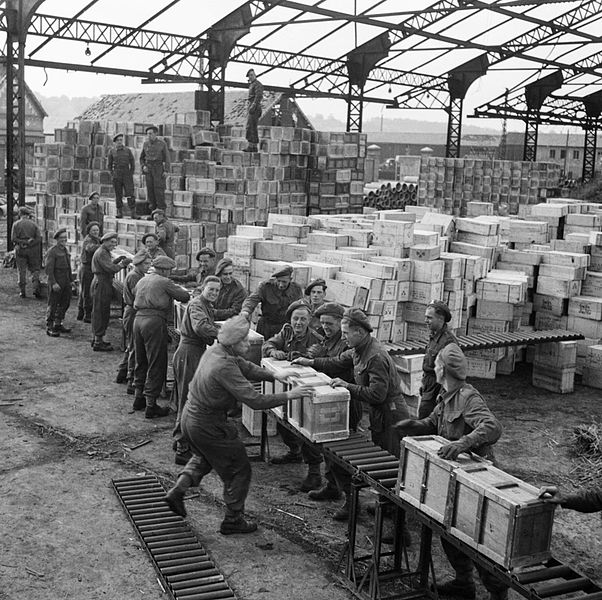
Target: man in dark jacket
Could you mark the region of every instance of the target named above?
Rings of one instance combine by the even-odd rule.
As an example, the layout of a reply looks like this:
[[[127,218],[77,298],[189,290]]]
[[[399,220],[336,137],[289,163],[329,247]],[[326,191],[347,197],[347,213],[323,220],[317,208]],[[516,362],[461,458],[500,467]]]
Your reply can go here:
[[[155,209],[151,214],[156,226],[155,232],[158,238],[159,246],[165,253],[169,257],[175,260],[176,252],[176,248],[175,247],[178,228],[167,218],[163,209]]]
[[[89,203],[83,206],[80,215],[80,229],[82,237],[87,236],[87,227],[91,222],[95,222],[99,224],[100,234],[102,235],[103,231],[104,213],[102,206],[100,204],[100,197],[99,193],[95,191],[89,195]]]
[[[135,393],[134,410],[145,409],[145,418],[163,417],[169,415],[169,406],[162,407],[157,404],[157,400],[162,390],[167,375],[169,337],[166,323],[171,315],[173,299],[188,303],[190,296],[188,292],[168,278],[171,271],[177,264],[167,256],[159,256],[152,261],[152,271],[138,282],[135,294],[134,307],[136,311],[133,328],[136,362],[134,378]]]
[[[243,304],[241,314],[249,319],[258,305],[261,304],[262,315],[257,324],[257,332],[264,336],[266,340],[278,333],[286,322],[286,312],[291,303],[303,297],[302,288],[296,283],[292,281],[293,268],[287,265],[274,273],[271,279],[262,282],[256,291],[248,296]]]
[[[112,175],[117,210],[116,217],[123,218],[123,200],[124,194],[127,199],[127,204],[132,218],[136,218],[133,175],[135,168],[135,159],[131,150],[124,145],[124,135],[121,132],[113,137],[114,147],[109,150],[107,166]]]
[[[421,419],[427,417],[432,411],[435,406],[437,397],[441,390],[441,386],[437,381],[434,370],[435,360],[440,350],[450,343],[457,343],[455,336],[449,331],[447,324],[451,319],[451,313],[445,303],[441,301],[433,301],[427,307],[425,314],[425,321],[429,330],[429,340],[425,350],[423,362],[423,373],[418,417]]]
[[[19,220],[12,225],[11,238],[15,248],[15,258],[18,271],[18,283],[21,298],[26,298],[26,276],[28,268],[31,273],[33,288],[33,294],[36,298],[40,297],[41,244],[42,240],[40,230],[36,223],[32,220],[32,211],[27,207],[23,206],[18,209]]]
[[[246,137],[248,145],[245,151],[250,152],[257,152],[259,140],[258,135],[258,123],[261,116],[262,109],[263,87],[257,78],[254,69],[248,69],[247,76],[249,82],[248,101],[248,114],[246,128]]]
[[[190,487],[199,485],[203,477],[214,469],[224,483],[225,517],[220,526],[222,535],[251,533],[257,529],[257,524],[245,518],[244,508],[251,481],[251,466],[235,422],[227,415],[242,402],[254,409],[259,410],[283,405],[289,400],[303,397],[311,390],[306,386],[300,386],[284,393],[265,395],[257,392],[250,381],[274,381],[273,376],[266,370],[244,359],[250,347],[248,340],[249,323],[244,317],[236,316],[224,323],[218,335],[218,341],[204,353],[189,389],[189,397],[182,414],[182,429],[191,446],[193,456],[180,474],[176,484],[167,494],[165,500],[174,512],[185,517],[186,512],[183,500],[186,490]]]
[[[80,258],[79,281],[80,290],[78,304],[77,320],[82,320],[86,323],[91,323],[92,304],[91,287],[93,278],[92,265],[92,259],[94,254],[101,244],[100,237],[100,225],[96,222],[90,222],[86,229],[87,234],[82,243],[82,249]]]
[[[436,434],[446,438],[450,442],[439,449],[438,454],[445,459],[454,460],[463,452],[470,451],[493,461],[492,445],[499,439],[502,432],[502,426],[489,409],[478,391],[466,382],[467,360],[457,344],[447,344],[439,353],[435,361],[435,375],[441,389],[436,406],[428,417],[418,420],[406,419],[395,425],[403,433],[409,435],[423,435]],[[473,576],[473,564],[469,557],[442,538],[442,547],[455,572],[455,578],[436,586],[439,594],[470,599],[475,599],[475,586]],[[484,585],[491,595],[491,600],[507,600],[507,588],[501,581],[484,569],[476,565]]]
[[[111,251],[117,247],[117,232],[108,232],[101,237],[101,245],[94,253],[91,266],[93,274],[93,279],[91,284],[92,306],[92,316],[91,320],[93,335],[92,347],[94,351],[113,351],[113,346],[104,340],[110,317],[110,306],[113,293],[113,279],[115,274],[129,265],[132,260],[122,255],[114,260],[111,256]]]
[[[219,321],[225,320],[234,316],[240,313],[244,301],[247,295],[247,293],[242,283],[233,277],[233,265],[232,260],[227,257],[219,261],[215,269],[215,275],[220,278],[222,285],[215,305],[215,318]]]
[[[61,333],[70,333],[71,329],[63,327],[63,320],[70,304],[72,276],[71,265],[71,257],[67,248],[68,234],[66,229],[59,229],[53,236],[57,244],[51,248],[46,255],[45,268],[48,279],[48,306],[46,318],[47,334],[52,337],[59,337]]]
[[[602,487],[586,489],[573,493],[568,493],[560,490],[554,486],[546,486],[541,489],[539,496],[546,502],[559,505],[563,508],[571,509],[579,512],[588,513],[602,511]]]
[[[170,160],[169,151],[166,143],[157,137],[158,129],[156,126],[148,126],[145,131],[148,137],[144,143],[140,158],[142,172],[145,176],[146,181],[147,199],[148,206],[151,212],[157,208],[165,209],[165,179],[170,169]]]

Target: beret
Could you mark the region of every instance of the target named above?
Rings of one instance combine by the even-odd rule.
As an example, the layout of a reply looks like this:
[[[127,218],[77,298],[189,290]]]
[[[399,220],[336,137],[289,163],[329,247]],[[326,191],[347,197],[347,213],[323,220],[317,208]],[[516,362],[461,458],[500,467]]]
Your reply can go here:
[[[344,311],[343,319],[348,321],[352,324],[363,328],[367,331],[370,332],[374,331],[365,313],[361,310],[357,308],[350,308]]]
[[[163,209],[157,208],[158,209],[154,209],[151,213],[151,217],[154,217],[155,214],[160,214],[165,215],[165,211]]]
[[[327,302],[318,307],[314,312],[314,316],[318,318],[323,315],[330,315],[336,318],[342,319],[344,315],[344,308],[340,305],[336,303],[332,302]]]
[[[321,286],[324,288],[324,292],[327,288],[326,283],[324,279],[319,278],[310,282],[305,289],[304,294],[304,295],[309,296],[312,289],[316,286]]]
[[[432,300],[427,306],[434,308],[437,313],[441,314],[444,318],[446,323],[450,321],[452,317],[451,313],[447,304],[442,301],[438,300]]]
[[[18,213],[20,215],[29,215],[33,214],[32,210],[29,207],[25,206],[21,206],[20,208],[19,206]]]
[[[254,69],[249,69],[246,74],[246,77],[248,77],[250,73],[255,73]]]
[[[99,222],[95,221],[91,221],[91,222],[87,224],[86,229],[86,233],[90,234],[89,233],[92,227],[97,226],[100,228],[100,226]]]
[[[90,200],[95,196],[101,197],[98,191],[94,191],[89,194],[88,199]]]
[[[287,322],[290,321],[291,316],[294,311],[300,308],[305,308],[308,312],[311,317],[312,311],[310,306],[307,301],[308,300],[303,299],[299,299],[291,303],[287,309],[285,318]]]
[[[177,264],[174,260],[164,255],[160,255],[152,260],[151,264],[154,268],[170,270],[176,268]]]
[[[116,232],[106,232],[101,238],[101,242],[104,242],[113,239],[117,239],[118,236]]]
[[[233,261],[229,258],[223,258],[218,262],[216,267],[215,270],[215,276],[219,276],[224,269],[229,266],[233,266]]]
[[[443,363],[445,370],[445,374],[461,381],[465,380],[467,376],[467,359],[458,345],[454,343],[450,343],[441,350],[439,352],[436,359]]]
[[[146,251],[140,251],[133,256],[132,263],[133,265],[137,265],[142,263],[150,258],[147,253]]]
[[[245,339],[249,333],[250,325],[249,321],[243,315],[237,315],[225,321],[220,327],[217,338],[219,343],[230,346],[238,343]]]
[[[158,129],[155,125],[151,125],[145,128],[145,133],[148,133],[149,131],[153,131],[156,133],[158,133],[159,130]]]
[[[120,138],[123,138],[124,136],[124,134],[123,133],[119,133],[114,136],[113,135],[112,141],[115,142]]]
[[[155,232],[149,232],[145,234],[141,239],[142,244],[145,244],[146,240],[148,237],[152,237],[158,241],[159,239]]]
[[[293,272],[293,267],[289,265],[286,265],[273,273],[272,276],[274,278],[290,276],[292,276]]]
[[[58,237],[62,234],[67,233],[67,229],[65,228],[61,228],[55,232],[53,236],[54,239],[58,239]]]
[[[211,256],[209,257],[215,258],[216,254],[214,250],[208,247],[203,247],[197,252],[196,256],[196,260],[199,261],[200,256],[205,254]]]

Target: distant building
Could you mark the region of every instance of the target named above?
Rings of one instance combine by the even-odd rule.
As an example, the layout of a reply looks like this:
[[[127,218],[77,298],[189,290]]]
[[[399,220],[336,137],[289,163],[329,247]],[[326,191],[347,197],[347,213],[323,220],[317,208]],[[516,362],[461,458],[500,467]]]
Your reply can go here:
[[[33,165],[33,151],[35,143],[44,142],[43,124],[44,118],[48,116],[42,105],[27,84],[25,84],[25,91],[26,95],[25,100],[25,127],[26,131],[25,144],[25,150],[27,170],[26,176],[31,177],[30,171]],[[5,192],[5,180],[4,175],[6,164],[6,107],[7,103],[6,92],[6,74],[4,68],[1,68],[0,85],[0,163],[2,166],[2,176],[0,179],[0,191]]]

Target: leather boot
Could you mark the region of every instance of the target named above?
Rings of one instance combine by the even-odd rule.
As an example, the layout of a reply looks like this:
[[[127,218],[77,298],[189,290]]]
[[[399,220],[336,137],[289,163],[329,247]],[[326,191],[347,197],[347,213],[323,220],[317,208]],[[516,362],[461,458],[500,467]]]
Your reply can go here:
[[[120,384],[127,383],[127,372],[125,371],[118,371],[114,382]]]
[[[173,512],[185,518],[187,514],[184,503],[184,496],[189,487],[191,487],[192,482],[190,478],[186,473],[179,476],[179,477],[174,487],[171,488],[167,493],[164,498],[165,501]]]
[[[167,417],[171,411],[168,405],[163,407],[157,404],[155,399],[146,398],[145,418],[149,419],[156,418]]]
[[[20,291],[19,296],[22,298],[26,298],[26,287],[24,286],[20,286]]]
[[[239,534],[244,534],[251,533],[257,530],[257,524],[254,522],[244,518],[243,513],[235,517],[227,516],[220,525],[220,532],[222,535]]]
[[[128,395],[134,395],[136,391],[132,381],[128,381],[127,383],[126,392]]]
[[[308,495],[311,499],[320,501],[333,500],[338,500],[341,494],[338,488],[334,486],[329,482],[326,485],[319,489],[310,491]]]
[[[351,506],[351,498],[350,494],[345,494],[345,500],[343,505],[339,507],[339,508],[333,515],[333,519],[339,521],[346,521],[349,519]]]
[[[53,337],[60,337],[60,332],[56,331],[53,326],[48,326],[46,332],[48,336]]]
[[[62,322],[57,323],[54,324],[54,330],[59,332],[60,333],[71,333],[72,329],[71,328],[67,328],[63,326]]]
[[[146,399],[141,395],[136,395],[132,407],[134,411],[137,411],[142,410],[146,408]]]
[[[302,482],[300,486],[300,491],[304,492],[308,492],[312,490],[316,490],[320,489],[322,485],[322,481],[320,469],[320,463],[316,464],[309,464],[307,474],[305,478]]]
[[[81,321],[84,319],[84,310],[81,306],[80,308],[79,306],[76,318],[76,320]]]
[[[37,299],[40,299],[42,296],[39,282],[38,282],[34,284],[33,296]]]
[[[463,581],[457,579],[453,579],[436,586],[438,593],[445,596],[452,596],[469,600],[474,600],[476,597],[476,591],[474,581],[471,580]]]

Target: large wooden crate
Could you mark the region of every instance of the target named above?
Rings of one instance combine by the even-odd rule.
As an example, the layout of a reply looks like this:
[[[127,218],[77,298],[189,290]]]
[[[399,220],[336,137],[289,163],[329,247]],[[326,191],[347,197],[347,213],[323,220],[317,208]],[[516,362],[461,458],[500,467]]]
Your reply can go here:
[[[449,532],[507,569],[541,563],[549,558],[555,506],[538,499],[538,489],[504,472],[490,464],[481,464],[455,470],[450,488],[449,507],[445,525]]]
[[[419,509],[440,523],[445,522],[449,491],[452,474],[455,469],[489,463],[483,459],[466,454],[462,454],[454,461],[443,459],[436,454],[439,449],[450,442],[446,439],[436,435],[405,437],[401,442],[400,463],[396,492],[400,497]]]
[[[304,436],[314,442],[325,442],[349,438],[349,413],[350,395],[347,389],[340,387],[333,388],[329,385],[322,385],[314,388],[311,395],[303,398],[300,402],[299,420],[294,424]]]

